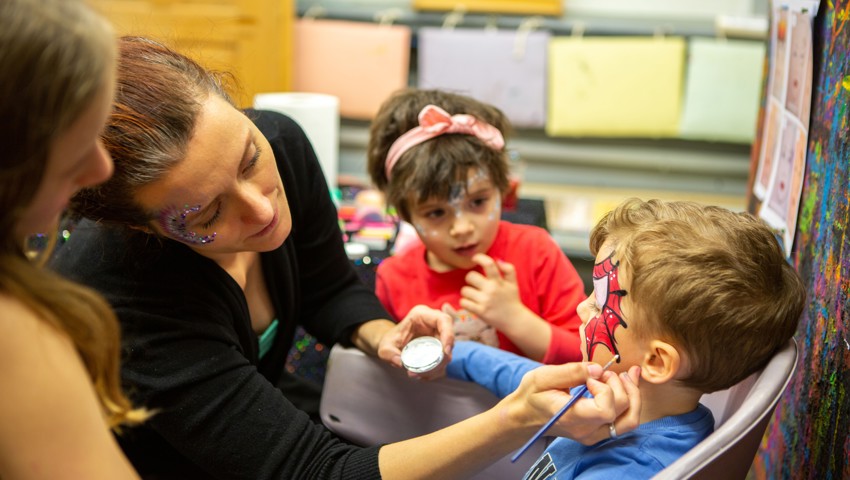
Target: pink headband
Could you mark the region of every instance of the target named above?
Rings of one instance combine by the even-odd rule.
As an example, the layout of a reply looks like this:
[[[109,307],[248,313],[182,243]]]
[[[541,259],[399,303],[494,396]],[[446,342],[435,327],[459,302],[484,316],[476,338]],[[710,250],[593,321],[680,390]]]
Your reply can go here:
[[[449,133],[473,135],[495,151],[503,148],[505,144],[504,139],[500,131],[491,125],[467,114],[450,115],[444,110],[434,105],[429,104],[423,108],[418,117],[419,121],[419,126],[413,128],[396,139],[389,149],[385,165],[387,179],[391,178],[391,171],[401,155],[413,147],[435,137]]]

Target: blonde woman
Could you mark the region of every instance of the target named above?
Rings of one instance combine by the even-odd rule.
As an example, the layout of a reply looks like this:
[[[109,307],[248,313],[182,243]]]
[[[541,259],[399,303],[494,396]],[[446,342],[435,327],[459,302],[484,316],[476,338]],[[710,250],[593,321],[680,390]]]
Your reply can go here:
[[[106,22],[77,0],[3,0],[0,4],[0,212],[0,440],[0,479],[124,479],[139,478],[109,432],[122,424],[135,424],[145,416],[143,411],[133,409],[120,388],[118,357],[120,348],[118,325],[107,303],[91,290],[78,286],[34,265],[24,254],[25,239],[36,233],[55,236],[59,218],[70,197],[79,189],[106,180],[113,170],[111,159],[98,138],[112,105],[115,74],[115,44],[112,30]]]

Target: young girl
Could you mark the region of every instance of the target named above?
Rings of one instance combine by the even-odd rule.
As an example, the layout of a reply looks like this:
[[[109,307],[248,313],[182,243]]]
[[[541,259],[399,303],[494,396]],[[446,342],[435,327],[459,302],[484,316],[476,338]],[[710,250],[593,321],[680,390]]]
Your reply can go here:
[[[550,364],[580,360],[577,306],[584,295],[583,283],[572,265],[546,231],[533,226],[511,224],[500,220],[502,198],[508,190],[508,167],[503,136],[509,123],[500,110],[468,97],[435,90],[408,89],[396,93],[382,105],[372,124],[368,152],[368,167],[374,185],[383,191],[402,219],[414,225],[422,244],[383,261],[377,269],[376,292],[386,309],[400,319],[415,305],[422,304],[454,313],[456,334],[459,339],[470,338]]]
[[[55,239],[60,216],[74,191],[105,180],[112,171],[112,161],[98,138],[110,110],[115,80],[115,43],[111,27],[78,0],[3,0],[0,4],[0,182],[0,386],[0,479],[138,479],[109,429],[143,420],[145,412],[133,409],[121,389],[118,364],[120,348],[118,324],[107,303],[93,291],[67,281],[29,261],[24,253],[28,236],[43,233]]]

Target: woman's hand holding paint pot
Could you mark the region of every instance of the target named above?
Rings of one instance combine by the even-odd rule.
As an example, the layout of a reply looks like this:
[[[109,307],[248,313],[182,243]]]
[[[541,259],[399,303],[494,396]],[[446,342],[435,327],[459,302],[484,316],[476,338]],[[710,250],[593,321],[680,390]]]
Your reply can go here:
[[[442,345],[442,360],[435,366],[424,371],[417,371],[421,368],[408,369],[408,375],[425,379],[437,378],[443,376],[447,365],[451,359],[451,353],[454,343],[453,322],[451,317],[446,313],[425,306],[419,305],[410,310],[406,317],[393,328],[385,332],[378,345],[378,357],[390,364],[400,368],[404,368],[402,360],[402,349],[417,337],[435,337]],[[416,348],[416,353],[421,354],[424,349]]]

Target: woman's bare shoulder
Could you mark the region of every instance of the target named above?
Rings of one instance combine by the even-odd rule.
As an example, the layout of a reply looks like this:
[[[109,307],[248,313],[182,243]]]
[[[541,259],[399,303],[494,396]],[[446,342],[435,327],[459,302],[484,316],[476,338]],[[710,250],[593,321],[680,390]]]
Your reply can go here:
[[[70,337],[27,305],[24,301],[6,293],[0,293],[0,372],[0,391],[4,393],[0,398],[0,476],[12,478],[95,479],[138,479],[119,449],[103,417],[103,412],[87,371]]]
[[[4,365],[4,370],[20,362],[25,362],[37,364],[48,363],[58,368],[64,363],[70,360],[74,363],[79,362],[79,357],[73,344],[68,335],[41,316],[21,299],[5,292],[0,292],[0,365]]]

